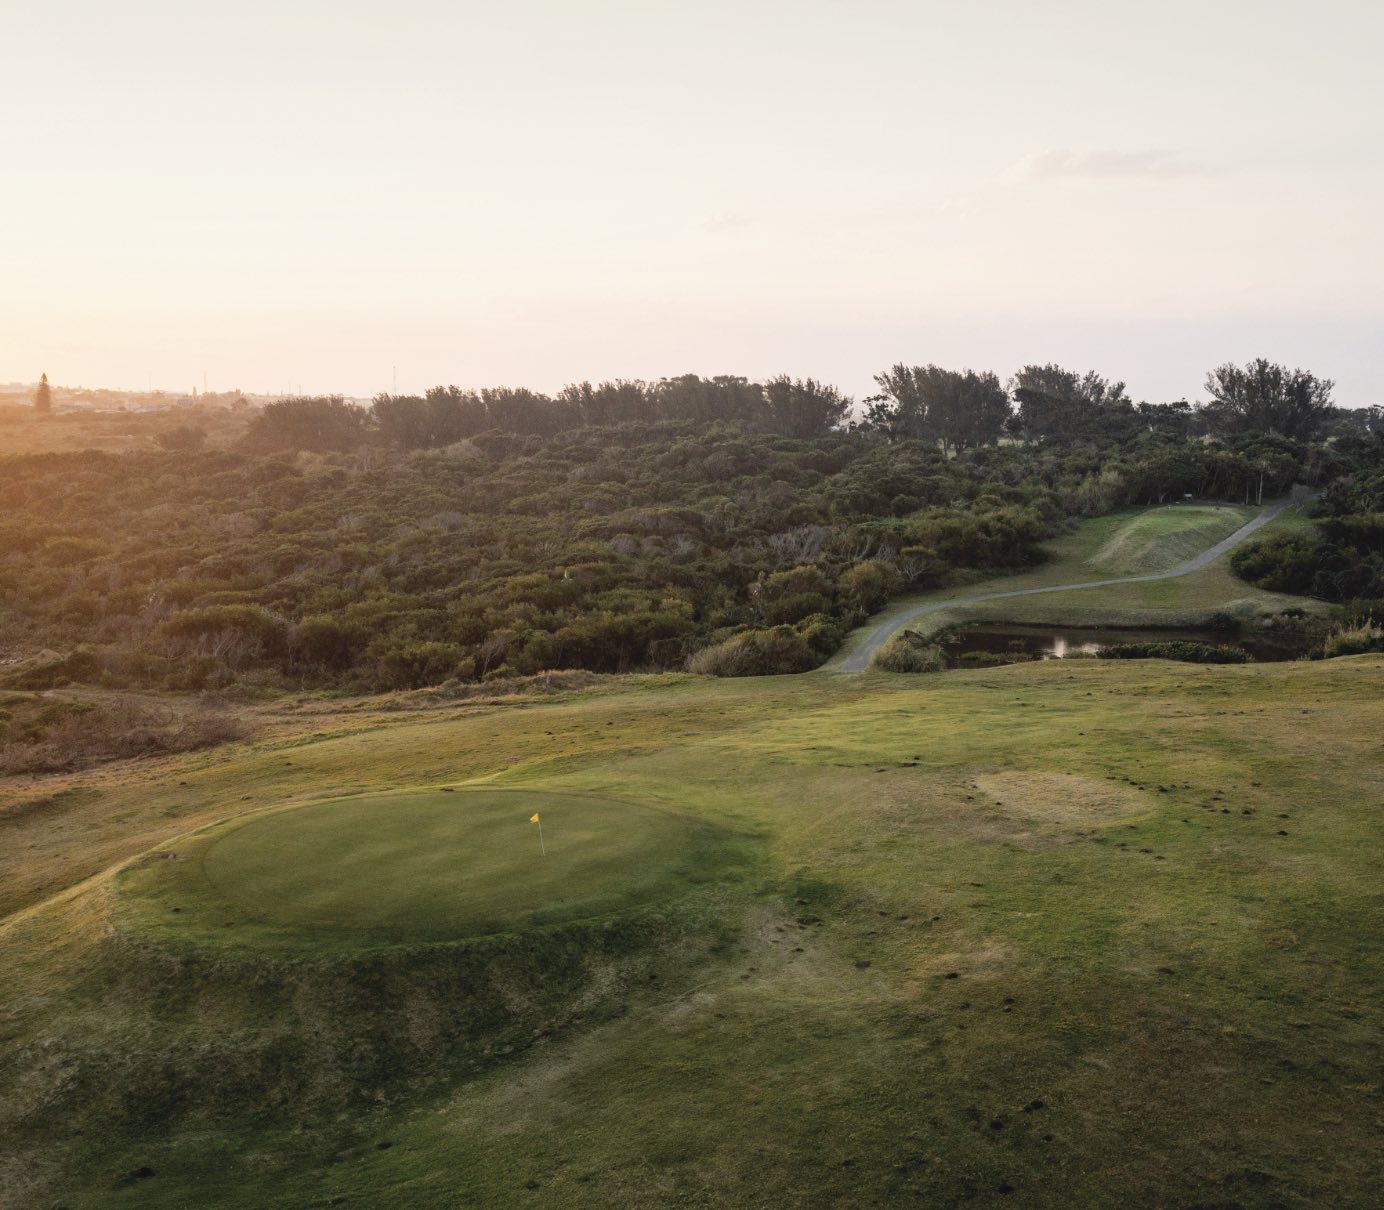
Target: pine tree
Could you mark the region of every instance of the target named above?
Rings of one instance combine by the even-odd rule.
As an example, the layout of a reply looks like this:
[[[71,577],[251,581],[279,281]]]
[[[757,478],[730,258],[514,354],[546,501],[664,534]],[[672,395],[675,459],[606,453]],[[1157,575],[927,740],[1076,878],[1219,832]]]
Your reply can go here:
[[[44,415],[51,414],[52,408],[52,394],[46,373],[43,373],[34,398],[34,406],[37,413]]]

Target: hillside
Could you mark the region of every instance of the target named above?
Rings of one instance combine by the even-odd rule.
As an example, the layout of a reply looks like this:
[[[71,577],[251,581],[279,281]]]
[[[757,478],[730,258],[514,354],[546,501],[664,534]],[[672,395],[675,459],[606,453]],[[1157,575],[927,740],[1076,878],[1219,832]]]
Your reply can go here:
[[[536,432],[491,429],[426,450],[366,443],[342,449],[219,450],[14,456],[0,463],[0,627],[0,686],[34,691],[72,682],[142,690],[290,689],[306,685],[355,692],[486,681],[562,669],[621,672],[688,668],[720,673],[800,672],[821,665],[865,618],[902,593],[940,590],[986,573],[1023,571],[1041,561],[1038,545],[1080,520],[1186,493],[1239,500],[1248,470],[1268,450],[1273,456],[1272,494],[1319,470],[1320,454],[1308,445],[1258,437],[1221,445],[1144,431],[1121,445],[987,445],[946,453],[931,441],[835,431],[801,439],[729,420],[711,424],[669,421]],[[1184,510],[1166,531],[1144,532],[1137,517],[1101,556],[1103,567],[1169,559],[1220,531],[1234,507]],[[47,651],[58,657],[18,670],[5,665]]]

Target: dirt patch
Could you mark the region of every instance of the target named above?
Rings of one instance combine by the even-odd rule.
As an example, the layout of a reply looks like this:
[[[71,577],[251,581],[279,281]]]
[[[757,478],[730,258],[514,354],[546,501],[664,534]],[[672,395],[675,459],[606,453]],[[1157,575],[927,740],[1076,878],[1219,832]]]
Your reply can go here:
[[[1029,771],[1007,771],[974,777],[978,802],[988,802],[1010,816],[1031,821],[1070,824],[1101,823],[1146,813],[1149,804],[1140,792],[1125,785],[1082,775]]]

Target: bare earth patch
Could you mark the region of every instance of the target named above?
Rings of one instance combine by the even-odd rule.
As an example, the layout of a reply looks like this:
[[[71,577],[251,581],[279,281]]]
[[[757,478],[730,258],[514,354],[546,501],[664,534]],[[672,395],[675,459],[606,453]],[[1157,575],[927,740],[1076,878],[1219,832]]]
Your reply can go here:
[[[1039,822],[1082,824],[1106,822],[1142,814],[1150,808],[1147,798],[1137,790],[1115,782],[1074,774],[1016,770],[976,776],[974,785],[1007,815]]]

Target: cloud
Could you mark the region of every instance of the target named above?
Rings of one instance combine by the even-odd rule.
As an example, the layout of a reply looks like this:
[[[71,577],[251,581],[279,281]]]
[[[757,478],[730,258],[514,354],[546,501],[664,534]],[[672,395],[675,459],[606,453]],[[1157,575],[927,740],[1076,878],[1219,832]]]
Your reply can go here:
[[[1179,153],[1165,149],[1076,151],[1068,149],[1055,149],[1029,156],[1018,165],[1019,176],[1032,180],[1166,180],[1205,175],[1209,171],[1204,167],[1185,160]]]
[[[702,230],[711,233],[720,233],[735,230],[753,225],[757,222],[756,218],[747,214],[732,212],[726,212],[710,217],[699,224]]]

